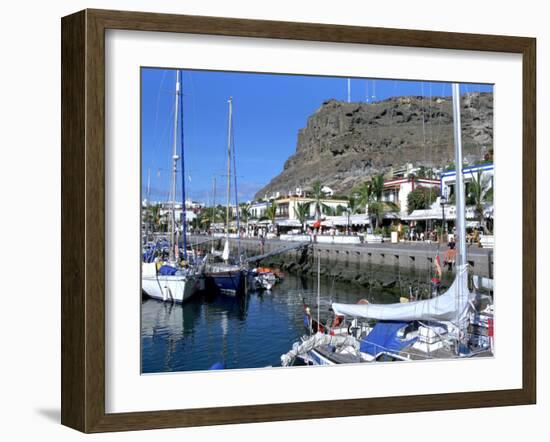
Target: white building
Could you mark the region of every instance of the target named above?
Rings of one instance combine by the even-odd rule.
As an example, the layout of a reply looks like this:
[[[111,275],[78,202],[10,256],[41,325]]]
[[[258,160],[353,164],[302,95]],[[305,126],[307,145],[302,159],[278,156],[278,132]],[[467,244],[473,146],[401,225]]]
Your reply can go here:
[[[268,201],[259,201],[251,204],[250,208],[251,218],[259,219],[264,216],[265,213],[267,209],[270,205],[271,203]]]
[[[381,201],[395,203],[399,209],[399,216],[402,218],[408,215],[408,195],[418,187],[431,188],[437,191],[440,186],[440,181],[435,179],[416,178],[408,177],[406,178],[393,179],[384,182],[384,188]]]
[[[298,204],[305,204],[309,203],[309,218],[315,217],[315,199],[312,198],[292,196],[287,198],[280,199],[276,201],[277,205],[277,218],[282,218],[292,220],[298,219],[296,212]],[[350,203],[346,200],[328,199],[329,198],[320,200],[322,204],[336,210],[339,207],[346,209]]]
[[[493,187],[494,181],[494,164],[492,163],[478,165],[465,167],[463,170],[464,181],[466,188],[466,192],[468,189],[468,184],[477,179],[479,174],[484,191],[486,191]],[[443,195],[450,200],[455,193],[456,177],[456,170],[441,173],[440,190],[442,195]]]

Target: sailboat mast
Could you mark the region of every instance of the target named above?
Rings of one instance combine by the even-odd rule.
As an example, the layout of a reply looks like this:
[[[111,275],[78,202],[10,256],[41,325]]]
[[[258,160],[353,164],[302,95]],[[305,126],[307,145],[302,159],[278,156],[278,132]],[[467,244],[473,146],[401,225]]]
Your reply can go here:
[[[172,201],[171,234],[170,260],[178,259],[175,255],[175,248],[177,239],[176,236],[176,218],[175,214],[176,194],[176,185],[177,163],[179,157],[177,154],[177,139],[178,117],[178,109],[180,86],[180,73],[178,69],[176,72],[176,86],[175,101],[174,124],[173,149],[172,156],[172,189],[171,193]]]
[[[212,208],[212,215],[211,228],[212,240],[212,244],[211,248],[213,254],[214,251],[214,245],[215,237],[214,235],[215,231],[216,215],[217,210],[216,209],[216,177],[213,177],[213,187]]]
[[[466,256],[465,221],[465,194],[463,174],[462,144],[461,137],[460,98],[459,83],[452,83],[452,90],[453,108],[454,130],[455,158],[456,182],[456,214],[457,226],[456,230],[458,237],[458,258],[457,265],[461,266],[467,263]]]
[[[226,220],[226,239],[229,240],[230,207],[230,201],[231,193],[230,195],[231,187],[231,141],[232,119],[232,97],[230,97],[228,101],[229,105],[228,127],[227,150],[227,197]]]
[[[186,196],[185,173],[185,168],[184,145],[184,130],[183,126],[184,122],[183,117],[183,94],[181,90],[179,94],[180,108],[180,143],[181,147],[180,151],[181,155],[181,169],[182,191],[182,222],[183,250],[183,254],[186,262],[188,258],[187,253],[187,246],[186,223],[187,223],[186,216]],[[183,71],[181,75],[183,81]]]
[[[147,181],[147,190],[146,195],[147,201],[147,205],[149,205],[150,197],[150,168],[148,168]]]

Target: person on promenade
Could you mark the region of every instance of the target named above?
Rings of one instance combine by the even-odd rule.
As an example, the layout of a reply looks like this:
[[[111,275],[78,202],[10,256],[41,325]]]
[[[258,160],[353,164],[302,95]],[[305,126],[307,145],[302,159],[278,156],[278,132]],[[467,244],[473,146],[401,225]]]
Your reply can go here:
[[[455,245],[454,238],[448,242],[448,248],[444,255],[444,265],[447,265],[449,271],[452,271],[452,267],[455,263],[456,257],[456,249]]]
[[[260,254],[263,255],[264,253],[265,242],[265,238],[263,234],[261,234],[260,237]]]

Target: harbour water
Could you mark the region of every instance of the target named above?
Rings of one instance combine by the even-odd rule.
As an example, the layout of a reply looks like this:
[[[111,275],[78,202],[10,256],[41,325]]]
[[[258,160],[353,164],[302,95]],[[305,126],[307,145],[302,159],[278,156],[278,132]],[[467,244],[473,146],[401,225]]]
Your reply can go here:
[[[151,373],[208,370],[215,364],[221,364],[228,369],[280,366],[280,356],[290,350],[292,346],[305,332],[303,318],[303,301],[311,306],[313,314],[317,315],[317,278],[289,275],[270,292],[250,292],[239,298],[232,298],[222,295],[199,294],[184,304],[172,304],[150,299],[143,299],[141,332],[142,348],[142,373]],[[326,277],[321,279],[321,305],[320,314],[322,320],[328,318],[330,302],[354,303],[363,298],[379,303],[398,302],[395,290],[372,289],[338,281]]]

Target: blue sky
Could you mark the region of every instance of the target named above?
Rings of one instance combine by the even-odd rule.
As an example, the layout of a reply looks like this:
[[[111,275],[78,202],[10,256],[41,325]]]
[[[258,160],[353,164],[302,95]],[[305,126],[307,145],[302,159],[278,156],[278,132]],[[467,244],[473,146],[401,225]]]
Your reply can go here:
[[[239,193],[239,201],[250,200],[256,191],[281,172],[285,161],[295,150],[298,130],[306,125],[307,119],[327,98],[347,100],[347,78],[182,70],[185,163],[187,196],[202,202],[211,201],[213,177],[217,181],[216,200],[221,203],[225,190],[228,109],[227,98],[233,97],[233,119]],[[175,70],[142,67],[141,105],[142,120],[142,193],[146,196],[148,179],[150,175],[150,199],[154,201],[168,200],[173,133]],[[370,101],[401,95],[450,96],[451,84],[445,83],[393,80],[351,79],[351,101],[365,102],[368,94]],[[461,85],[461,91],[492,91],[492,85]],[[181,192],[181,178],[178,178],[178,192]]]

